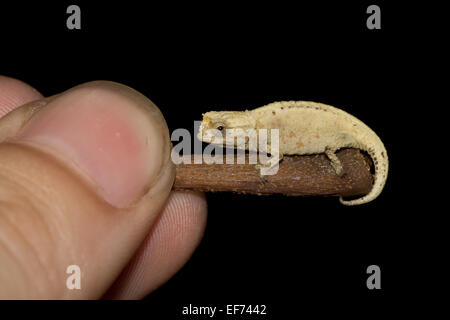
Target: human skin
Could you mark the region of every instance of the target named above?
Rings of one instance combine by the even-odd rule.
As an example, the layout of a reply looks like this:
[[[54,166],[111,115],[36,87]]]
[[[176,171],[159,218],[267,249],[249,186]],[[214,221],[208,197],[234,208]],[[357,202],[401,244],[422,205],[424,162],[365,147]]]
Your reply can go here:
[[[178,271],[190,257],[201,239],[206,223],[207,210],[204,194],[171,191],[175,170],[170,158],[170,140],[166,123],[158,108],[144,96],[128,87],[115,83],[102,81],[87,83],[46,99],[32,87],[18,80],[0,76],[0,298],[13,299],[139,299],[156,289]],[[81,290],[70,290],[66,288],[67,267],[74,264],[81,268]]]

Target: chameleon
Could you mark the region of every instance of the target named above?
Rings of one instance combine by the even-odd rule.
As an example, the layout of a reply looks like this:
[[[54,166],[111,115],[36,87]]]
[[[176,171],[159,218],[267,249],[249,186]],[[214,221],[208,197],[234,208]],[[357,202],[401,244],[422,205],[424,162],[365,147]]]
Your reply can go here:
[[[374,166],[374,183],[369,193],[357,199],[345,200],[342,196],[338,199],[345,205],[357,205],[367,203],[375,199],[382,191],[386,182],[388,173],[388,156],[383,143],[376,133],[365,124],[354,116],[340,109],[326,104],[309,101],[279,101],[252,110],[238,111],[212,111],[204,113],[197,137],[201,141],[214,144],[223,144],[225,141],[215,140],[210,136],[206,134],[207,130],[214,129],[224,132],[228,129],[279,129],[279,161],[285,155],[303,155],[325,153],[329,159],[337,175],[341,176],[345,173],[342,165],[335,152],[342,148],[356,148],[367,152],[371,158]],[[250,150],[249,145],[245,143],[245,149],[258,152],[258,150]],[[270,140],[268,152],[270,152]]]

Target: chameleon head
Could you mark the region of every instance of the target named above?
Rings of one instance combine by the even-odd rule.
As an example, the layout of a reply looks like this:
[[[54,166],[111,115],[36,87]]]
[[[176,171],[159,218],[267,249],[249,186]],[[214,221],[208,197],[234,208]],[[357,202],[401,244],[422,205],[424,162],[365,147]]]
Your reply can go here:
[[[226,137],[226,129],[254,129],[256,124],[254,119],[251,116],[249,111],[227,111],[217,112],[213,111],[203,114],[203,119],[197,136],[200,141],[216,144],[225,144],[224,138]]]

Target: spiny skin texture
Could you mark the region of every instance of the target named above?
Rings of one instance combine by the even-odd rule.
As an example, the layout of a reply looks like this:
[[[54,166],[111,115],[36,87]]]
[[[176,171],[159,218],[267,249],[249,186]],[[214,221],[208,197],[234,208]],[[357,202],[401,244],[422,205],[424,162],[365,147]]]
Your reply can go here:
[[[281,159],[283,155],[300,155],[321,153],[325,152],[331,160],[333,166],[338,174],[342,174],[342,167],[334,152],[341,148],[357,148],[367,152],[372,159],[375,169],[374,183],[371,191],[366,195],[360,198],[348,201],[340,198],[341,203],[347,205],[358,205],[372,201],[380,194],[386,182],[388,171],[388,158],[386,150],[381,140],[370,128],[357,118],[340,109],[324,104],[307,101],[284,101],[282,102],[275,102],[253,110],[237,111],[208,112],[203,115],[203,119],[198,136],[200,140],[208,143],[223,144],[223,141],[214,140],[206,131],[210,129],[217,129],[223,131],[227,129],[279,129],[279,154]]]

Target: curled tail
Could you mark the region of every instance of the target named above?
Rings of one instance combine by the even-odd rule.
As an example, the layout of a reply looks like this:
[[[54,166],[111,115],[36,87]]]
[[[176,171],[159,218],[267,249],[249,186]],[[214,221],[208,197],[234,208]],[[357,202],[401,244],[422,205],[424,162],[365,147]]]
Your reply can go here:
[[[388,171],[388,158],[386,150],[381,140],[377,136],[377,143],[369,147],[362,147],[361,149],[368,152],[372,160],[375,170],[374,178],[374,182],[371,191],[366,195],[360,198],[352,200],[345,200],[340,196],[340,202],[345,205],[349,205],[349,206],[362,204],[367,203],[377,198],[383,189],[387,179]]]

